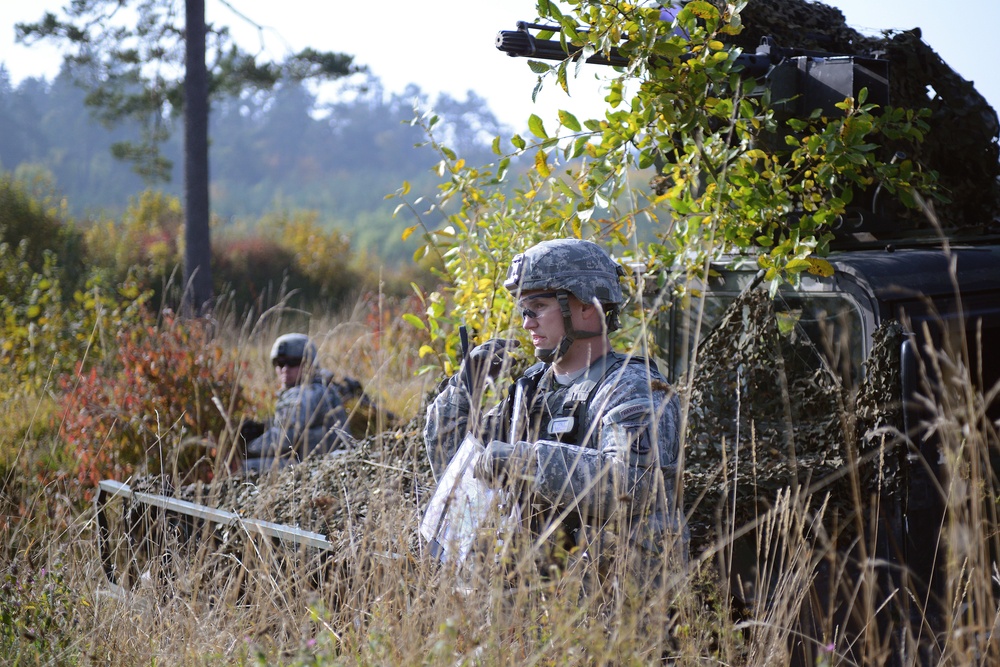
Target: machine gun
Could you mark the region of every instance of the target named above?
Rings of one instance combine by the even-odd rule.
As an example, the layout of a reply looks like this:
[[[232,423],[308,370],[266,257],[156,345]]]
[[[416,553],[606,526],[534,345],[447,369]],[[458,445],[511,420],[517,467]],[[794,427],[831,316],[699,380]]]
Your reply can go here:
[[[736,68],[746,80],[753,81],[750,94],[759,96],[770,90],[773,108],[779,120],[807,116],[818,108],[825,116],[843,113],[835,106],[848,97],[857,98],[863,87],[868,90],[867,101],[883,106],[889,104],[889,61],[885,58],[843,54],[779,46],[770,37],[763,37],[755,53],[741,53],[736,58]],[[512,57],[523,57],[554,61],[574,60],[583,56],[582,48],[554,39],[541,39],[531,31],[558,33],[561,27],[518,21],[514,31],[499,31],[496,37],[496,47]],[[858,232],[896,234],[899,222],[877,212],[878,190],[874,189],[858,200],[868,203],[852,208],[849,215],[834,227],[839,243],[855,243]],[[607,53],[589,55],[584,62],[603,66],[624,67],[629,66],[629,59],[613,46]],[[681,59],[693,57],[686,53]]]
[[[736,63],[743,76],[756,81],[760,92],[767,88],[776,102],[775,110],[790,116],[806,115],[819,108],[825,113],[835,112],[835,106],[847,97],[856,97],[862,88],[868,88],[868,102],[886,106],[889,101],[889,61],[883,58],[831,53],[779,46],[766,36],[753,54],[743,53],[736,58]],[[523,57],[554,61],[572,60],[582,57],[582,48],[571,45],[564,46],[560,40],[540,39],[530,31],[559,33],[561,27],[518,21],[514,31],[499,31],[496,37],[496,48],[512,57]],[[585,59],[587,63],[615,67],[628,67],[629,59],[613,46],[607,53],[592,54]]]

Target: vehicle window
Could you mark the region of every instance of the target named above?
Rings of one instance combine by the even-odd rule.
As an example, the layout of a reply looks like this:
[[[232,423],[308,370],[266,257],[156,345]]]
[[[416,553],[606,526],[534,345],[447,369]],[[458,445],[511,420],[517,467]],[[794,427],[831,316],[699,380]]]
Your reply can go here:
[[[860,380],[865,349],[860,311],[852,299],[843,294],[825,293],[779,294],[774,304],[775,316],[779,332],[793,345],[805,342],[805,347],[813,347],[817,356],[805,361],[815,370],[819,363],[823,363],[840,378],[845,387],[854,388]]]
[[[865,347],[860,310],[848,295],[833,293],[789,293],[780,293],[773,303],[773,313],[784,351],[806,370],[816,370],[823,365],[840,377],[845,387],[855,387],[861,376]],[[710,335],[738,298],[736,292],[708,292],[705,297],[700,329],[698,325],[698,311],[701,306],[701,297],[685,296],[674,300],[665,316],[660,319],[657,340],[671,380],[675,382],[687,372],[696,345]]]

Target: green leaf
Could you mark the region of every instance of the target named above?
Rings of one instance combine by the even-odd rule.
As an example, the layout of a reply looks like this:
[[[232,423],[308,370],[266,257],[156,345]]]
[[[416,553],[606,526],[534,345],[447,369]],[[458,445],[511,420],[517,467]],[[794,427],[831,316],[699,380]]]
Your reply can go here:
[[[511,142],[516,148],[520,150],[524,150],[526,146],[526,141],[518,134],[516,134],[512,137]]]
[[[537,137],[541,139],[545,139],[548,138],[548,134],[546,133],[542,119],[536,114],[531,114],[528,120],[528,126],[530,131]]]
[[[610,87],[609,92],[605,99],[612,108],[616,107],[622,102],[623,86],[621,80],[615,80]]]
[[[559,110],[558,113],[559,120],[562,125],[573,132],[580,132],[582,128],[580,123],[576,117],[570,112],[563,110]]]
[[[426,326],[424,322],[416,315],[411,313],[404,313],[402,316],[403,320],[410,324],[414,327],[420,330],[426,330]]]
[[[496,177],[497,181],[503,181],[506,175],[509,168],[510,158],[503,158],[498,165]]]
[[[805,270],[811,267],[811,264],[808,259],[792,259],[787,263],[785,268],[790,273],[801,272],[799,271]]]
[[[552,66],[546,63],[539,61],[528,59],[528,65],[530,69],[533,73],[541,75],[549,72],[552,68]]]
[[[501,144],[501,139],[498,134],[494,139],[492,143],[492,150],[494,154],[498,155],[502,155]]]

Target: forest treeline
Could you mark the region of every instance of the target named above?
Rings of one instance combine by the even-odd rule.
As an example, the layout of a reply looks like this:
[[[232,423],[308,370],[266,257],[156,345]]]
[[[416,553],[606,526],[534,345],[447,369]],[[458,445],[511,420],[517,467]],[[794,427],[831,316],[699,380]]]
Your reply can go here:
[[[376,76],[358,75],[342,87],[335,102],[321,102],[308,86],[290,81],[269,92],[222,98],[213,103],[210,119],[210,165],[212,212],[216,225],[246,227],[266,216],[310,212],[322,228],[344,232],[354,248],[394,262],[410,258],[416,243],[401,241],[401,232],[411,221],[391,218],[396,202],[384,200],[406,180],[416,190],[432,194],[438,178],[429,170],[441,157],[423,144],[428,139],[423,128],[412,122],[418,113],[432,111],[442,119],[435,127],[436,137],[471,162],[489,161],[492,138],[505,132],[483,98],[470,91],[464,101],[444,94],[433,100],[415,84],[400,93],[387,91]],[[126,123],[104,126],[83,103],[86,95],[65,69],[53,79],[27,78],[14,85],[5,66],[0,65],[0,170],[18,174],[22,181],[46,181],[64,198],[72,217],[93,219],[123,215],[132,200],[151,187],[169,195],[179,196],[182,183],[180,118],[162,151],[174,163],[170,183],[144,183],[127,162],[112,157],[111,145],[138,135],[139,129]]]

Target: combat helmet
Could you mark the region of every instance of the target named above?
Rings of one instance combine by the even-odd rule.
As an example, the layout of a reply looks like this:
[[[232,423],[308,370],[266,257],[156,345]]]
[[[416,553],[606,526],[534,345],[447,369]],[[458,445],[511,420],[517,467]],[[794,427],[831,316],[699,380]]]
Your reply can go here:
[[[624,298],[619,279],[626,274],[623,268],[595,243],[578,239],[556,239],[541,242],[513,258],[503,285],[516,297],[525,291],[540,290],[555,292],[563,317],[565,334],[557,349],[536,351],[536,355],[545,362],[564,355],[575,339],[603,335],[605,331],[591,332],[578,331],[573,328],[567,295],[571,294],[584,303],[599,302],[605,311],[606,331],[613,331],[619,328],[618,313]]]
[[[317,359],[317,349],[315,345],[307,335],[299,333],[290,333],[279,336],[274,342],[271,349],[270,357],[272,364],[280,357],[295,359],[300,359],[303,366],[311,366]]]

